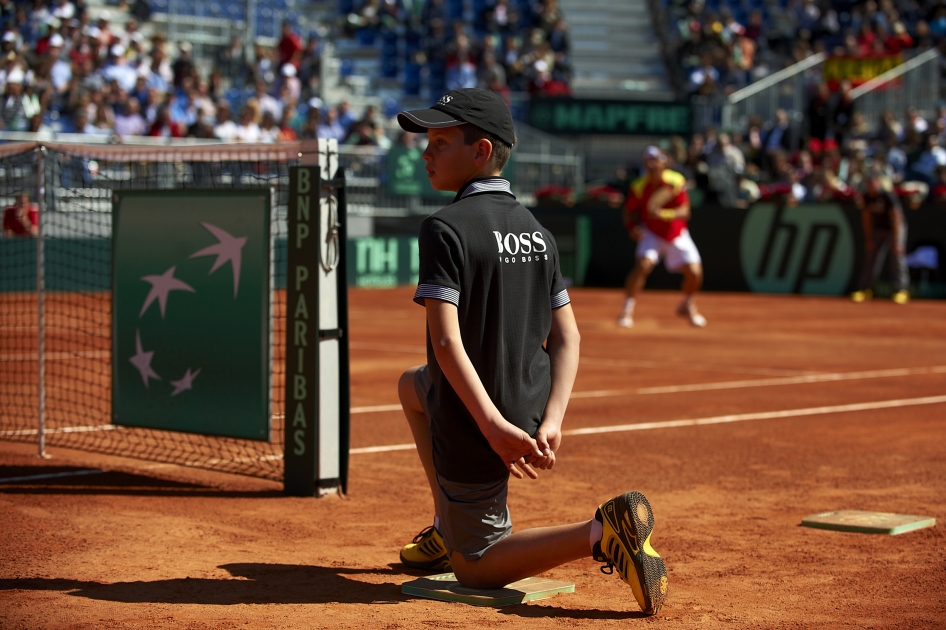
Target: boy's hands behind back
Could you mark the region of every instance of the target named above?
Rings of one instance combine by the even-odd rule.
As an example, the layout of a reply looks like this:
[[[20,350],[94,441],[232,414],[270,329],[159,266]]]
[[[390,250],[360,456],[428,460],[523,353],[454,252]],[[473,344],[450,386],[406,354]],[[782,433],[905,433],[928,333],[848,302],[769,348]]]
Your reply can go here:
[[[528,462],[539,469],[550,469],[554,466],[556,459],[555,453],[558,449],[561,443],[561,429],[559,423],[544,421],[538,429],[535,435],[535,440],[543,456]]]
[[[504,420],[490,424],[490,431],[484,433],[491,447],[500,457],[513,477],[524,479],[523,473],[533,479],[539,477],[530,463],[545,457],[534,440],[525,431]]]

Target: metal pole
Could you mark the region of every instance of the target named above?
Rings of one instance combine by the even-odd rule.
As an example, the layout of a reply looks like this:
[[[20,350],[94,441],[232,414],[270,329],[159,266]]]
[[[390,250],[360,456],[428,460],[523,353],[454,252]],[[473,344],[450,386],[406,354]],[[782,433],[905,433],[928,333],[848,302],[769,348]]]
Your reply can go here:
[[[38,351],[38,456],[42,458],[48,457],[45,451],[45,373],[44,350],[44,290],[45,286],[44,271],[44,214],[45,208],[44,159],[45,147],[39,147],[36,152],[37,160],[37,242],[36,246],[37,258],[36,262],[37,288],[37,303],[38,323],[37,327]]]
[[[176,27],[175,0],[169,0],[168,5],[168,19],[167,30],[168,44],[169,48],[176,45],[177,29]],[[172,52],[173,48],[171,48]]]
[[[244,41],[249,53],[246,59],[252,59],[253,64],[257,62],[255,58],[255,42],[256,20],[256,10],[257,4],[256,0],[247,0],[246,9],[245,37]]]

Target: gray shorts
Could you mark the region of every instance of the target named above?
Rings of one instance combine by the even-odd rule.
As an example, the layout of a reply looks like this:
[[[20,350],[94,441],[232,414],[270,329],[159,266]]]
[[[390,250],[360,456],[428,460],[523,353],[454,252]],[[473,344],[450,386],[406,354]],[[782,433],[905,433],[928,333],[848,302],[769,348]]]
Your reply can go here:
[[[447,550],[461,553],[467,561],[478,560],[489,547],[511,533],[511,518],[507,503],[508,477],[493,483],[473,484],[459,483],[445,479],[437,474],[438,490],[437,509],[440,522],[438,528],[443,537]],[[427,406],[427,396],[432,384],[428,368],[424,367],[415,373],[414,387],[421,405],[429,421],[430,417]]]

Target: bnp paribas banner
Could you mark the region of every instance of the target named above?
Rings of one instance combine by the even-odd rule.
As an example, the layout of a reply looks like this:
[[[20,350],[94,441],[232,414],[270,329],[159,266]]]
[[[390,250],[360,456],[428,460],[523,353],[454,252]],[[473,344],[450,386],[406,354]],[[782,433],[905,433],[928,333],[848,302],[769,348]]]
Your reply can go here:
[[[113,210],[113,424],[261,440],[269,440],[271,359],[270,354],[270,200],[268,191],[123,191],[116,194]]]

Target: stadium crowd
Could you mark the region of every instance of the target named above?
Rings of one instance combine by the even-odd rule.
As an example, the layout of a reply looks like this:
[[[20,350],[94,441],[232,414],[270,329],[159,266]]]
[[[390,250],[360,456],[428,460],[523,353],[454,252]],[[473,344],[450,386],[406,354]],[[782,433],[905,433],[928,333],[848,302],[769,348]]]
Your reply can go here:
[[[784,67],[820,52],[853,58],[876,58],[939,46],[946,51],[946,6],[937,0],[795,0],[764,3],[760,0],[737,1],[729,5],[718,0],[692,0],[687,2],[671,0],[668,10],[670,20],[674,25],[671,44],[687,90],[691,93],[705,95],[728,94]]]
[[[354,114],[346,104],[326,108],[319,98],[320,41],[314,32],[304,41],[288,22],[284,24],[276,47],[256,46],[253,56],[247,56],[238,37],[213,58],[211,72],[200,73],[189,42],[167,42],[161,34],[147,39],[134,19],[121,26],[105,17],[92,21],[83,0],[55,0],[51,7],[41,0],[29,4],[0,0],[0,129],[7,131],[49,131],[117,137],[137,136],[213,138],[254,142],[266,142],[321,137],[355,145],[391,146],[375,108]],[[568,37],[564,19],[554,0],[539,0],[524,17],[505,0],[486,6],[472,24],[449,20],[443,0],[407,3],[364,1],[346,22],[364,31],[406,28],[413,45],[405,72],[407,85],[421,62],[426,65],[431,95],[459,87],[483,86],[509,97],[510,91],[550,94],[568,94]]]
[[[718,133],[712,128],[693,135],[689,142],[680,137],[672,137],[664,148],[673,167],[687,176],[691,183],[727,207],[746,207],[754,201],[782,197],[793,203],[856,199],[868,174],[873,172],[882,175],[889,188],[896,191],[907,205],[915,207],[929,195],[946,202],[946,107],[941,107],[934,120],[923,119],[911,106],[900,120],[888,111],[879,122],[879,131],[871,134],[862,113],[845,109],[845,99],[837,98],[837,109],[830,109],[825,133],[821,136],[811,131],[819,122],[808,119],[806,128],[795,124],[784,110],[779,110],[774,121],[767,124],[757,117],[750,120],[748,132]],[[817,96],[812,105],[820,103]]]
[[[120,28],[104,18],[92,22],[82,1],[56,0],[56,6],[48,7],[40,0],[28,6],[0,0],[0,89],[4,94],[0,109],[0,129],[7,131],[55,132],[107,136],[113,139],[132,136],[213,138],[254,142],[275,142],[300,138],[333,137],[344,143],[389,146],[374,109],[355,115],[345,103],[326,109],[318,98],[318,39],[305,42],[285,23],[280,41],[273,48],[258,46],[252,59],[248,59],[238,38],[215,57],[212,71],[202,74],[191,55],[193,47],[186,41],[173,46],[161,36],[144,37],[133,19]]]
[[[441,94],[451,89],[476,87],[487,88],[504,96],[508,102],[510,91],[552,96],[568,94],[571,69],[569,57],[570,39],[564,15],[554,0],[474,0],[472,22],[463,21],[463,3],[455,0],[359,0],[350,4],[346,23],[348,34],[370,45],[378,35],[385,43],[382,73],[392,78],[397,75],[395,39],[403,32],[404,50],[403,78],[405,94],[419,96],[425,77],[430,95]]]

